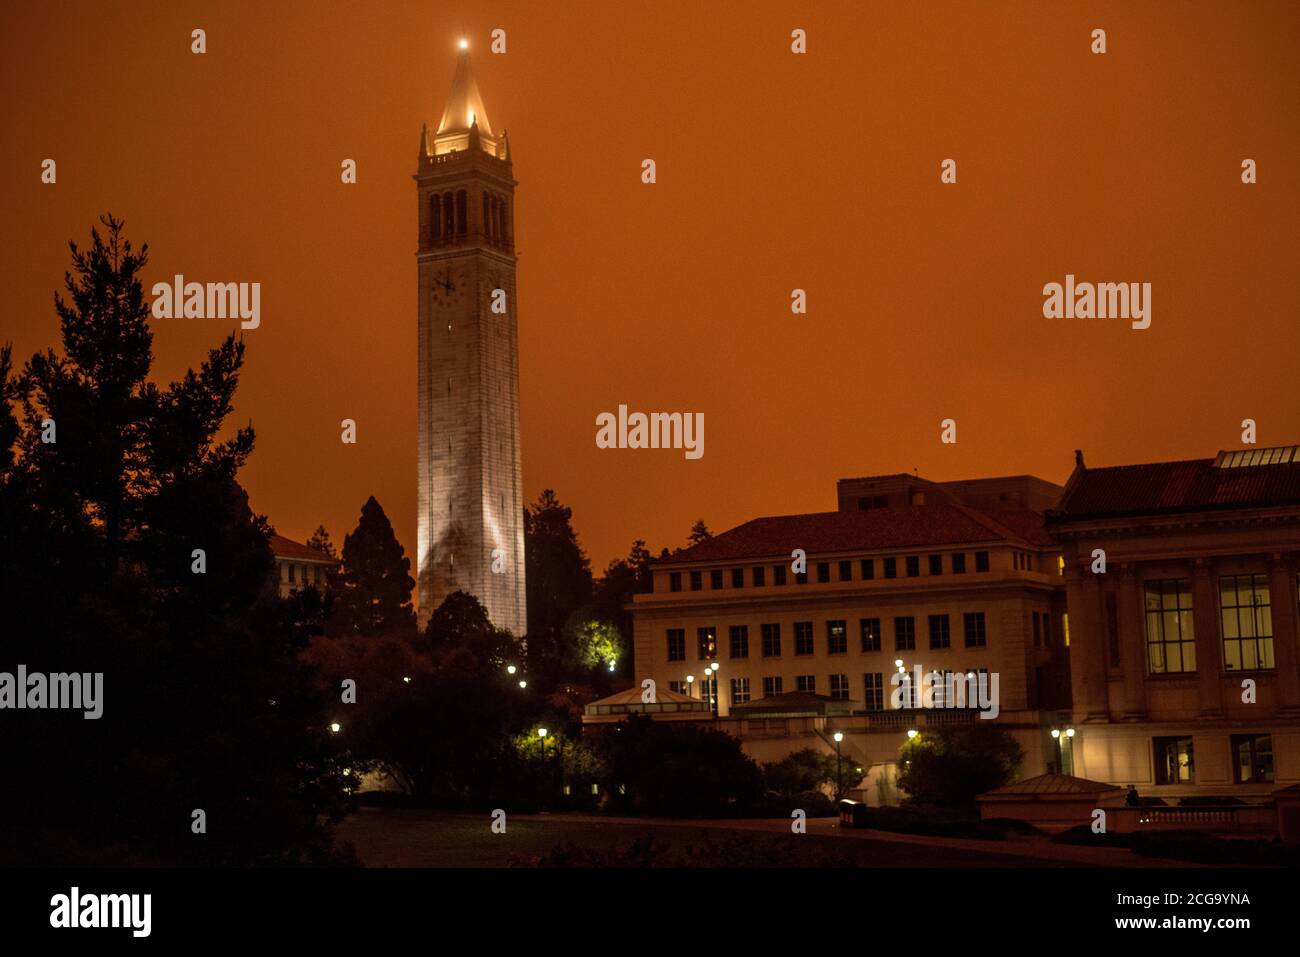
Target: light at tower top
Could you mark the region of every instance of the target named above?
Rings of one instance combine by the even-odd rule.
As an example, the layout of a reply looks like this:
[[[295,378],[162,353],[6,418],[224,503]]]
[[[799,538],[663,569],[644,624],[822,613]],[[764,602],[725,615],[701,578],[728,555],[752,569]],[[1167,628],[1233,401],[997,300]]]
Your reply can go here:
[[[439,156],[456,151],[464,152],[475,147],[499,159],[507,159],[509,154],[505,136],[494,133],[471,68],[468,38],[462,37],[457,42],[458,51],[456,67],[450,90],[440,122],[430,144],[422,135],[421,149],[424,156]]]

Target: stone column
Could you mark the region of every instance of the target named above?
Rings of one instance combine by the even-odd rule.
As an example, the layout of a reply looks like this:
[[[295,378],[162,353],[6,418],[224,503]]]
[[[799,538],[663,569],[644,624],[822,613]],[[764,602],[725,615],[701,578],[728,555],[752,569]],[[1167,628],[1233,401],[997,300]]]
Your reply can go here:
[[[1078,669],[1079,680],[1071,683],[1079,693],[1074,702],[1074,712],[1083,714],[1082,721],[1103,722],[1110,720],[1106,669],[1106,640],[1101,618],[1100,586],[1096,575],[1080,559],[1069,574],[1068,595],[1068,608],[1072,624],[1071,668]]]
[[[1211,565],[1206,559],[1195,559],[1192,570],[1192,585],[1194,609],[1194,620],[1200,712],[1202,718],[1218,718],[1223,716],[1221,679],[1222,669],[1222,650],[1220,636],[1218,583]]]
[[[1145,608],[1137,566],[1127,562],[1119,572],[1119,585],[1117,597],[1118,636],[1123,677],[1124,696],[1123,719],[1128,720],[1141,720],[1146,718],[1146,701],[1145,682],[1147,662]]]
[[[1296,614],[1297,582],[1295,568],[1285,554],[1273,554],[1269,562],[1269,578],[1274,660],[1277,677],[1278,708],[1280,712],[1294,714],[1300,711],[1300,672],[1297,667],[1300,656],[1300,630],[1297,625]]]

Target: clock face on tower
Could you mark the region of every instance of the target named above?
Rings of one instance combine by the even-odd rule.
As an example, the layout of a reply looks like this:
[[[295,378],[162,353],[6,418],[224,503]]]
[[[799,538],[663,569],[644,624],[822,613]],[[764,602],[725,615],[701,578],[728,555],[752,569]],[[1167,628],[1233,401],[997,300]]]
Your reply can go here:
[[[466,281],[463,275],[450,267],[445,267],[434,274],[431,291],[432,300],[435,306],[444,308],[457,305],[464,301]]]

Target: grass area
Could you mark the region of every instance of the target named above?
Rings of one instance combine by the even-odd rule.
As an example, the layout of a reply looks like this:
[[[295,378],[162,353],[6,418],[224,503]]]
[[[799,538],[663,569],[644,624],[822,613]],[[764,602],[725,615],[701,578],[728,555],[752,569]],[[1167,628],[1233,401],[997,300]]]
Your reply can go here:
[[[447,815],[427,810],[371,807],[360,810],[337,828],[337,838],[352,844],[366,867],[532,867],[536,866],[841,867],[1042,867],[1044,862],[1007,854],[974,853],[969,850],[813,834],[797,835],[766,831],[711,828],[706,826],[650,825],[600,821],[592,822],[548,821],[544,816],[507,818],[506,834],[492,834],[490,816]]]

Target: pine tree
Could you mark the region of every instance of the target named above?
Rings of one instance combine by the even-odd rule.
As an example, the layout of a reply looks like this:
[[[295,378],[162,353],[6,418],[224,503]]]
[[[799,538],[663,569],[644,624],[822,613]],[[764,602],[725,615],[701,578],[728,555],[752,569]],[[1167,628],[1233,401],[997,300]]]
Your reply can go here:
[[[0,356],[0,603],[5,609],[4,657],[37,672],[103,673],[101,720],[24,711],[5,719],[5,759],[12,767],[41,768],[19,788],[0,789],[0,854],[21,862],[247,864],[316,861],[328,842],[320,820],[339,811],[345,783],[326,722],[326,703],[297,657],[307,630],[292,608],[266,587],[274,568],[266,518],[252,514],[236,475],[254,447],[251,427],[218,442],[243,366],[244,346],[231,335],[210,352],[200,368],[163,387],[150,381],[152,336],[141,276],[148,248],[132,249],[118,220],[107,216],[85,251],[71,245],[73,269],[65,275],[66,298],[55,295],[64,351],[37,353],[13,381]],[[194,841],[186,823],[196,806],[222,827]],[[199,551],[206,561],[201,574],[193,563]]]
[[[702,518],[694,522],[687,540],[691,546],[697,545],[714,537]]]
[[[589,562],[572,527],[572,511],[558,500],[553,490],[546,488],[532,506],[526,507],[524,516],[528,635],[530,643],[535,639],[557,640],[564,624],[572,613],[592,601],[593,581]]]
[[[345,537],[342,552],[343,565],[335,584],[335,605],[329,630],[331,634],[352,635],[407,635],[415,633],[416,623],[411,594],[415,584],[410,574],[410,563],[380,503],[371,495],[363,506],[357,528]]]
[[[330,558],[337,559],[338,555],[328,532],[322,524],[318,526],[306,543],[307,547],[318,551]]]

